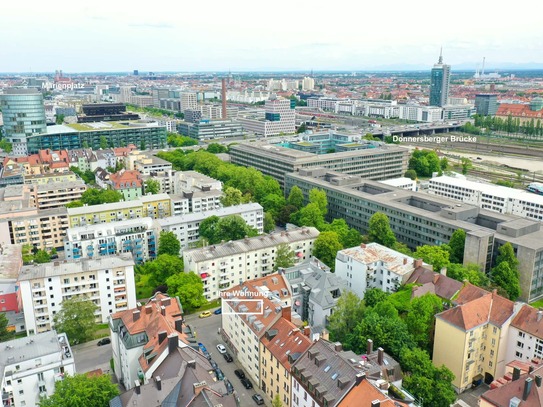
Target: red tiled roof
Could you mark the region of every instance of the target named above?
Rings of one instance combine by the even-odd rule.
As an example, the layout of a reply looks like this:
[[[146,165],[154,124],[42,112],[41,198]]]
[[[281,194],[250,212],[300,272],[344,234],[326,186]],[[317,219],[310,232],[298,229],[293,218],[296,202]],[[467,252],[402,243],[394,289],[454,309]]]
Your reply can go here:
[[[118,172],[110,175],[110,179],[115,189],[131,188],[134,187],[133,183],[136,183],[135,187],[142,187],[142,181],[140,172],[136,170],[122,170]],[[121,187],[121,182],[125,186]]]
[[[456,306],[435,316],[466,331],[470,330],[485,323],[490,323],[498,327],[503,325],[514,313],[514,303],[507,299],[498,295],[494,292],[490,293],[483,290],[486,294],[480,297]]]
[[[510,400],[515,397],[522,401],[521,402],[518,407],[541,407],[543,404],[543,386],[537,386],[535,378],[536,375],[541,376],[543,375],[543,367],[540,367],[529,374],[521,375],[519,379],[515,381],[506,381],[502,386],[489,390],[481,395],[481,399],[496,407],[509,406]],[[523,400],[523,396],[526,384],[526,380],[529,376],[532,380],[531,390],[528,393],[526,400]]]
[[[289,356],[297,353],[301,354],[308,349],[312,342],[307,336],[302,333],[299,328],[290,321],[284,318],[281,318],[275,322],[261,339],[262,343],[285,368],[290,371],[291,365],[289,361]]]
[[[520,330],[525,332],[538,338],[543,338],[543,311],[540,311],[537,309],[528,305],[524,305],[519,311],[511,323],[511,326],[513,326]]]
[[[188,343],[185,334],[175,329],[175,321],[181,318],[183,313],[182,309],[177,297],[172,298],[158,292],[154,297],[149,300],[146,305],[140,308],[139,317],[135,321],[134,313],[138,308],[118,312],[112,315],[112,319],[121,319],[128,332],[132,335],[143,332],[145,332],[148,338],[148,342],[144,345],[144,350],[153,349],[152,354],[160,355],[168,346],[168,340],[166,339],[159,343],[158,332],[166,332],[166,338],[173,333],[177,334],[180,340]],[[149,364],[142,354],[139,358],[140,365],[144,371],[147,371],[157,359],[155,357]],[[162,315],[162,306],[165,307],[165,315]]]
[[[534,111],[530,109],[530,106],[526,104],[500,104],[497,111],[496,116],[500,116],[505,117],[509,116],[529,119],[533,118],[535,119],[539,119],[543,118],[543,110]]]
[[[359,384],[354,386],[338,405],[338,407],[372,407],[372,401],[379,400],[380,402],[380,407],[396,407],[398,406],[403,407],[408,405],[397,401],[396,403],[380,391],[366,379],[363,379]]]

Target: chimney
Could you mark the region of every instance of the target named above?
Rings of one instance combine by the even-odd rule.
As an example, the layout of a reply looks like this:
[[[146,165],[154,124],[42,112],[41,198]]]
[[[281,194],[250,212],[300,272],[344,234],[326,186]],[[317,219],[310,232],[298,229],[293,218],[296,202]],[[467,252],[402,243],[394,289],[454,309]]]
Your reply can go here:
[[[137,395],[141,394],[140,384],[139,380],[135,380],[135,391]]]
[[[163,298],[161,301],[162,305],[166,307],[170,305],[171,303],[171,298],[167,297],[168,298]]]
[[[542,383],[542,376],[538,375],[536,375],[535,378],[536,385],[537,387],[541,387]]]
[[[183,318],[179,318],[174,321],[175,326],[175,330],[180,333],[184,333],[182,331]]]
[[[222,77],[221,99],[222,97],[222,119],[225,120],[227,119],[226,104],[226,79]]]
[[[403,260],[403,265],[406,265],[408,260],[409,259],[405,258]]]
[[[288,321],[291,321],[291,306],[289,305],[283,305],[282,310],[282,317]]]
[[[371,407],[380,407],[380,400],[376,399],[378,400],[373,400],[371,403]]]
[[[537,311],[537,322],[540,322],[543,317],[543,309],[542,311],[541,309]]]
[[[160,344],[165,340],[167,336],[167,332],[165,331],[162,331],[158,332],[158,343]]]
[[[372,353],[373,349],[373,341],[370,339],[368,339],[367,342],[367,348],[366,352],[368,356]]]
[[[311,329],[309,326],[305,326],[303,329],[303,333],[305,336],[310,337]]]
[[[173,333],[168,336],[168,349],[170,354],[174,352],[178,348],[178,344],[179,340],[178,335],[175,333]]]
[[[534,366],[529,366],[529,368],[528,373],[530,374],[535,370]]]
[[[196,366],[196,362],[195,360],[191,360],[187,362],[187,367],[189,367],[194,369]]]
[[[366,244],[362,243],[361,242],[360,246],[363,250],[364,249],[366,248]]]
[[[342,345],[342,343],[340,342],[335,342],[334,345],[334,350],[337,352],[341,352],[343,350]]]
[[[446,267],[442,267],[440,271],[440,274],[444,276],[447,276],[447,269]]]
[[[520,369],[516,367],[513,370],[512,381],[515,381],[519,379],[520,377]]]
[[[380,347],[378,349],[378,356],[377,360],[379,365],[382,366],[384,361],[384,349]]]
[[[162,389],[161,380],[160,376],[156,376],[155,379],[156,384],[158,392],[159,391]]]
[[[355,378],[355,386],[359,385],[365,378],[366,376],[364,372],[360,372],[362,373],[358,373]]]
[[[423,261],[421,260],[423,259],[415,259],[414,262],[414,267],[415,269],[422,266]]]
[[[151,314],[152,312],[152,305],[146,305],[145,308],[145,314]]]
[[[166,311],[165,306],[162,305],[160,308],[162,316],[163,315],[164,316],[166,315]]]
[[[140,315],[140,311],[138,310],[134,311],[133,312],[133,320],[135,323],[138,319],[139,321]]]
[[[525,382],[523,394],[523,401],[527,401],[528,398],[531,391],[533,380],[531,377],[527,377]]]

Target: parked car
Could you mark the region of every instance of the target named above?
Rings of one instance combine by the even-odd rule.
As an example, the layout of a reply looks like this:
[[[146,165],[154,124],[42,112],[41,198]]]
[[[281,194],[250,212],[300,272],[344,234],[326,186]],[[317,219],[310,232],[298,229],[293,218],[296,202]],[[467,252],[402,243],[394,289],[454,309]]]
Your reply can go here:
[[[199,314],[199,318],[204,318],[208,317],[212,315],[211,311],[205,311]]]
[[[220,368],[216,368],[215,371],[215,375],[216,373],[217,380],[222,380],[224,379],[224,375],[221,369]]]
[[[215,310],[214,313],[216,315],[218,315],[222,313],[222,309],[220,308],[219,308]]]
[[[232,356],[228,353],[227,352],[223,354],[224,360],[225,358],[226,362],[229,362],[227,363],[233,362],[233,360]]]
[[[240,379],[244,379],[245,377],[245,375],[243,371],[239,369],[234,371],[235,375]]]
[[[252,383],[246,378],[242,379],[241,378],[241,382],[243,386],[247,389],[252,389],[253,387]]]
[[[213,360],[210,357],[209,360],[210,364],[213,369],[217,369],[218,367],[217,363]]]
[[[232,394],[234,390],[233,386],[229,380],[225,378],[224,380],[224,384],[225,384],[227,390],[227,394]]]
[[[111,341],[109,337],[105,337],[107,338],[103,338],[97,342],[97,345],[100,346],[108,344],[112,343],[111,342]]]
[[[256,403],[258,405],[263,405],[264,403],[264,399],[258,394],[254,394],[252,397],[252,398]]]
[[[216,347],[218,351],[222,354],[225,354],[227,352],[225,346],[221,344],[218,344]]]

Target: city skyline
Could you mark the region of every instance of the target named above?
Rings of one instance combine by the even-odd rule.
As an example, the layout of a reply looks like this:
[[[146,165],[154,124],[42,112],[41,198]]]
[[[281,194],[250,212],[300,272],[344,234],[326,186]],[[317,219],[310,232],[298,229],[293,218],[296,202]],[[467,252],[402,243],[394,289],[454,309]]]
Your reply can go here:
[[[432,67],[442,46],[444,61],[455,69],[480,69],[485,56],[487,69],[543,68],[539,50],[543,35],[538,29],[537,13],[526,13],[518,9],[507,10],[507,22],[503,10],[461,0],[448,10],[445,18],[428,18],[428,13],[420,11],[434,9],[432,3],[425,1],[416,7],[400,2],[393,2],[387,6],[387,15],[379,5],[370,4],[351,7],[350,11],[331,8],[329,3],[319,0],[308,5],[277,0],[268,11],[244,0],[228,6],[212,1],[205,10],[194,4],[182,4],[167,0],[153,3],[152,8],[128,7],[100,0],[91,6],[61,0],[53,11],[46,4],[36,3],[22,14],[15,4],[6,4],[0,23],[0,35],[6,39],[16,37],[17,41],[5,41],[0,51],[3,72],[50,72],[60,68],[67,72],[129,72],[133,70],[161,72],[237,71],[384,70],[417,70]]]

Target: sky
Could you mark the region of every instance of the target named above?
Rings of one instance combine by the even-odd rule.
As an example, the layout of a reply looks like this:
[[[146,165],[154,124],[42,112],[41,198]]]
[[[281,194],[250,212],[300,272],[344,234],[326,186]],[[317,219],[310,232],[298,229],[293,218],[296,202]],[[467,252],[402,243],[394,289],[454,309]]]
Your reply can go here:
[[[26,0],[21,2],[3,2],[0,11],[0,72],[51,72],[60,68],[66,73],[89,72],[130,72],[137,68],[140,72],[253,71],[315,71],[324,70],[343,71],[415,69],[429,69],[437,60],[442,46],[444,62],[451,65],[453,69],[479,69],[485,56],[487,69],[511,67],[543,67],[543,32],[540,0],[527,0],[507,3],[460,0],[445,2],[422,0],[355,1],[291,0],[260,1],[240,0],[166,0],[138,1],[110,0],[76,1],[58,0],[46,2],[39,0]]]

